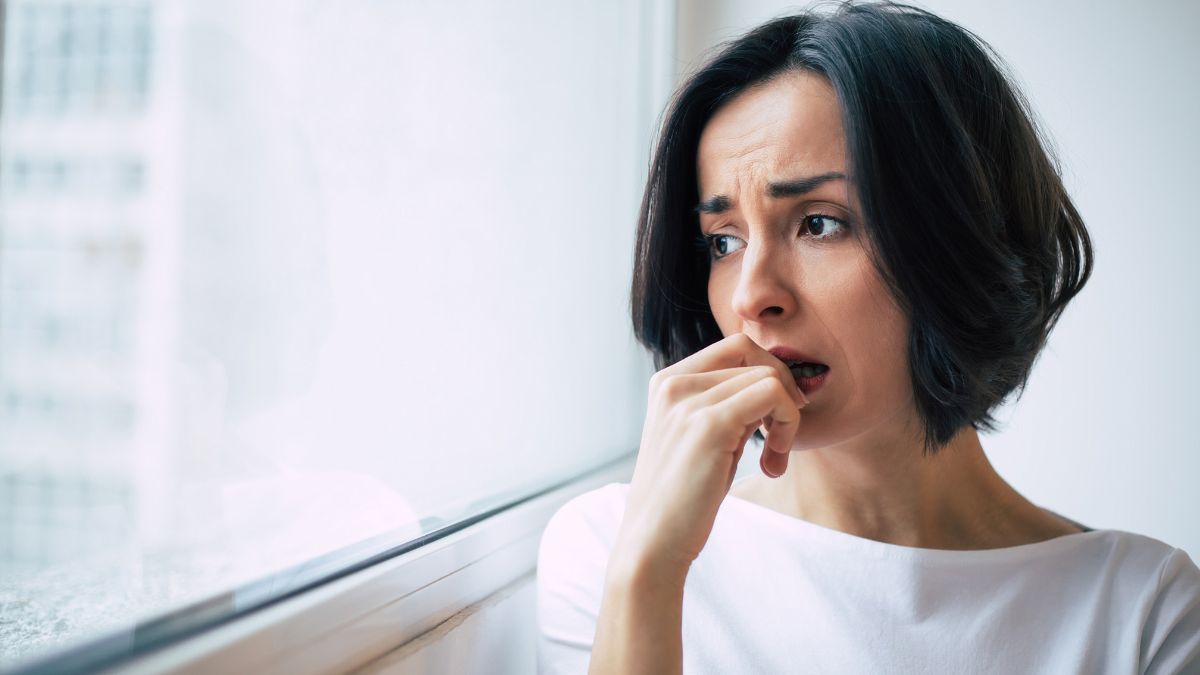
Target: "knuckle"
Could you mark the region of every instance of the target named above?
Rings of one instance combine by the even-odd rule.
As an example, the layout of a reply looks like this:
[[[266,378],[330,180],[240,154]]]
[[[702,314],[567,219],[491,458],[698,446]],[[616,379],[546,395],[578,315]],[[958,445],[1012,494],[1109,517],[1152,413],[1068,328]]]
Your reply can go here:
[[[679,376],[663,378],[658,387],[658,393],[663,397],[669,400],[675,400],[682,396],[685,384]]]
[[[664,380],[670,377],[668,370],[664,368],[653,373],[649,379],[649,391],[653,392],[660,388]]]
[[[768,385],[773,390],[778,393],[786,393],[786,389],[783,384],[782,380],[779,378],[777,372],[775,376],[767,379]]]

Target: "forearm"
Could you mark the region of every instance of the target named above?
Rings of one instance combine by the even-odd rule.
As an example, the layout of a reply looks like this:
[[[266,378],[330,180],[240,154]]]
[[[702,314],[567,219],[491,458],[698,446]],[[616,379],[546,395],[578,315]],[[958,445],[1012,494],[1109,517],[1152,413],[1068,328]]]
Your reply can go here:
[[[626,674],[636,675],[644,673],[667,674],[682,672],[682,617],[683,589],[687,570],[677,568],[665,569],[644,565],[623,564],[615,561],[606,578],[589,667],[589,675]]]

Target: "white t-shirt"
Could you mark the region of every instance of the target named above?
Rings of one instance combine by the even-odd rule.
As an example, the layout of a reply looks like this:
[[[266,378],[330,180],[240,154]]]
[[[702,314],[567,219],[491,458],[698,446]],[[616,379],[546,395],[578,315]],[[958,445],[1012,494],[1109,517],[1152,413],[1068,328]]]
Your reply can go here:
[[[1185,552],[1150,537],[1117,530],[1093,530],[1008,548],[966,551],[913,548],[866,539],[804,521],[729,494],[722,503],[706,546],[692,565],[684,585],[682,630],[683,670],[687,674],[786,673],[1200,673],[1200,570]],[[606,563],[621,521],[629,484],[613,483],[573,498],[553,515],[540,542],[537,573],[538,673],[586,673],[602,596]]]

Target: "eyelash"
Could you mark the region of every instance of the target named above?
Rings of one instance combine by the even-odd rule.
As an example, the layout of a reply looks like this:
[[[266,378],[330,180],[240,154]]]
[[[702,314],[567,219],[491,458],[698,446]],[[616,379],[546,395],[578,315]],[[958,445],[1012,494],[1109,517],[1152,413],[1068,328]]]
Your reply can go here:
[[[714,235],[698,235],[695,241],[697,249],[708,256],[711,261],[720,260],[732,254],[715,255],[713,249],[716,240],[723,237],[729,237],[733,235],[721,234]],[[849,224],[845,220],[826,214],[815,213],[805,216],[801,221],[806,232],[809,219],[816,218],[831,220],[838,223],[839,229],[838,234],[830,236],[816,238],[817,241],[829,241],[842,237],[849,228]]]

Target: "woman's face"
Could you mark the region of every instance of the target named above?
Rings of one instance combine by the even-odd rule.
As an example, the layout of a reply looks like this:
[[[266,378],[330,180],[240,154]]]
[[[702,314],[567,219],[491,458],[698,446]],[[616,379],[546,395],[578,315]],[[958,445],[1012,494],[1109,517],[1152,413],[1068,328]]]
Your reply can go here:
[[[905,427],[915,416],[906,359],[907,320],[886,289],[869,258],[869,243],[862,227],[853,187],[844,179],[831,177],[806,192],[800,183],[813,177],[846,173],[845,141],[835,92],[824,78],[810,73],[790,72],[740,94],[717,111],[702,133],[698,150],[701,233],[710,237],[710,275],[707,299],[723,336],[741,331],[765,349],[784,345],[830,367],[823,385],[811,393],[793,449],[824,448],[868,434],[885,436]]]

